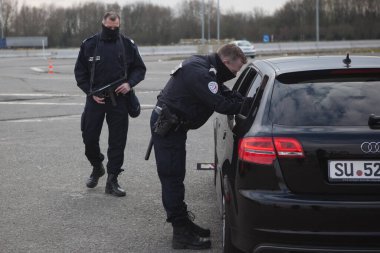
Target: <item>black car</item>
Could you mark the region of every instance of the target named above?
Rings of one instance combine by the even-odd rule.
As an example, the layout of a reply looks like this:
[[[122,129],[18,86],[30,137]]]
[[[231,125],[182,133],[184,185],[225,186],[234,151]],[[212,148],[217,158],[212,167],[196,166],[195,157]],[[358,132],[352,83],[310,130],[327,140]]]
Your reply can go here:
[[[218,200],[224,219],[224,252],[319,252],[380,252],[380,57],[346,55],[342,56],[288,57],[253,61],[243,70],[233,88],[245,96],[255,98],[243,105],[239,115],[216,115],[214,125],[215,151],[215,182]]]

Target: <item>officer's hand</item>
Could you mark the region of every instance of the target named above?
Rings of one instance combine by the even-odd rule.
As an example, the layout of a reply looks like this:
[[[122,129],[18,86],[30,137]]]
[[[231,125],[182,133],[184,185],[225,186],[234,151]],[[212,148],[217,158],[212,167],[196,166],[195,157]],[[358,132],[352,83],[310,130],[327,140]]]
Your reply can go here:
[[[254,97],[244,97],[244,103],[251,105],[253,103],[254,99]]]
[[[93,95],[93,99],[99,104],[105,104],[104,98],[98,97]]]
[[[119,93],[125,94],[128,93],[131,89],[131,88],[129,84],[129,82],[128,84],[127,82],[122,84],[114,90],[116,91],[114,92]]]
[[[254,100],[254,98],[250,97],[244,97],[243,103],[242,104],[240,110],[241,113],[244,114],[248,113],[251,107]]]

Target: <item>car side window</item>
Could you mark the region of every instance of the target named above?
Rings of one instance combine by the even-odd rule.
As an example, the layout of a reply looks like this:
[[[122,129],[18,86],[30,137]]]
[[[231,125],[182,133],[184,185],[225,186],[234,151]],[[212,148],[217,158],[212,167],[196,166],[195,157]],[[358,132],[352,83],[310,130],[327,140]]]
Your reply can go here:
[[[246,96],[248,91],[254,82],[257,71],[251,67],[247,67],[240,75],[234,86],[232,90],[237,90],[241,95]],[[232,129],[235,124],[234,120],[236,116],[232,115],[227,115],[228,123],[231,129]]]
[[[238,119],[236,119],[237,123],[244,121],[248,118],[254,119],[256,115],[265,88],[269,78],[266,74],[263,79],[260,75],[257,75],[257,76],[250,87],[250,90],[249,90],[247,95],[254,98],[253,99],[250,103],[243,103],[243,105],[238,116]]]
[[[250,111],[253,118],[255,118],[257,112],[264,92],[264,90],[268,82],[269,78],[266,74],[260,83],[257,89],[257,91],[254,97],[253,103]]]
[[[247,93],[246,97],[254,97],[256,93],[258,88],[260,85],[262,81],[262,79],[261,75],[258,74],[252,82],[250,87]]]
[[[237,90],[238,92],[244,96],[248,93],[247,92],[251,85],[253,80],[257,73],[257,71],[251,67],[247,67],[241,74],[235,84],[233,88],[233,90]]]

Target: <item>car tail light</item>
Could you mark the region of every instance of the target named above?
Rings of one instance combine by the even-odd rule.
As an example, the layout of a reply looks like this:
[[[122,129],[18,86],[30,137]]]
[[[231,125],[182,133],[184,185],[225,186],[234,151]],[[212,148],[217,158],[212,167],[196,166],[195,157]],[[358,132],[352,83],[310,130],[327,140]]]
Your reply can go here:
[[[303,149],[299,141],[293,138],[281,137],[277,137],[273,138],[269,137],[248,137],[240,140],[238,150],[238,154],[240,159],[244,161],[260,164],[265,164],[267,165],[272,164],[276,157],[300,158],[304,157]]]
[[[247,137],[249,138],[244,138],[240,140],[238,153],[241,160],[254,163],[263,164],[271,164],[276,157],[276,155],[273,143],[272,138],[268,137]]]
[[[303,149],[299,141],[293,138],[275,137],[274,142],[277,153],[279,157],[295,157],[299,158],[304,157]]]

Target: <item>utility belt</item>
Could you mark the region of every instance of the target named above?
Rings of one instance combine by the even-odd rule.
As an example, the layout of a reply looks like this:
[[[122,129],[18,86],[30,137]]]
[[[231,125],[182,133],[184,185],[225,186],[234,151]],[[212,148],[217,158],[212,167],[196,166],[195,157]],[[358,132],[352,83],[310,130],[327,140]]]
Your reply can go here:
[[[163,103],[158,103],[158,104],[154,109],[154,110],[158,115],[157,121],[155,123],[153,127],[153,131],[160,136],[164,137],[165,136],[172,130],[174,131],[178,131],[180,129],[186,131],[190,128],[187,127],[187,121],[185,121],[171,111],[167,105]]]

